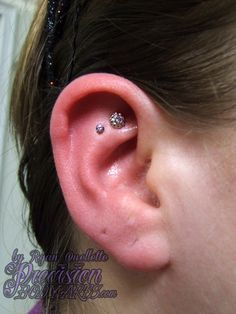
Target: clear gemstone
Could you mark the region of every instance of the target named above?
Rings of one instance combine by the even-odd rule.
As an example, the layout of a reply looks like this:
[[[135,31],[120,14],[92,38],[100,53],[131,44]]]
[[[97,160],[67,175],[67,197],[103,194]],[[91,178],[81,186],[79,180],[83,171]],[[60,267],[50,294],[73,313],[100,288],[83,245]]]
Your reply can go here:
[[[110,118],[110,123],[112,127],[117,128],[121,128],[125,126],[125,119],[123,115],[120,113],[116,112],[112,114]]]
[[[103,125],[102,124],[98,124],[96,127],[96,131],[98,134],[102,134],[103,133],[105,129]]]

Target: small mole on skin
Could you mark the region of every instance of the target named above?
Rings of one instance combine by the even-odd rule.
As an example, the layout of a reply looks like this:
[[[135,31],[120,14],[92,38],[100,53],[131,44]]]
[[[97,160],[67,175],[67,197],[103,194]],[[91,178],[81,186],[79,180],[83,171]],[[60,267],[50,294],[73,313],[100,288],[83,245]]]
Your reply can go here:
[[[103,234],[106,234],[107,233],[107,229],[105,228],[103,228],[102,231]]]

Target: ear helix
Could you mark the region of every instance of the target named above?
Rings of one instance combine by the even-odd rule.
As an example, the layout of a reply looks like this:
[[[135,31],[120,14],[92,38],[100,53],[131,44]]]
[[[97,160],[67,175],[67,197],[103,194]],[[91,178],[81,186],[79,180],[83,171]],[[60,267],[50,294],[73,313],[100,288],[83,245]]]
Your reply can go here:
[[[125,119],[122,113],[116,112],[115,112],[110,116],[109,120],[111,127],[116,128],[114,129],[119,129],[125,126]],[[102,134],[105,130],[105,127],[100,123],[96,125],[96,131],[98,134]]]

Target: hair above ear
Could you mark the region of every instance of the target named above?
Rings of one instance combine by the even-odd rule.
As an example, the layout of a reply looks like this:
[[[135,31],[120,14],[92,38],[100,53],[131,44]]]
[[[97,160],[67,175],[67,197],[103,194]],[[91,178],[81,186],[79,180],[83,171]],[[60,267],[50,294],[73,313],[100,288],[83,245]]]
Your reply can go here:
[[[169,250],[165,227],[161,210],[158,206],[157,196],[152,193],[146,183],[147,170],[146,159],[152,146],[150,133],[156,130],[157,118],[160,114],[153,102],[147,95],[134,84],[120,76],[103,73],[94,73],[82,76],[68,85],[59,96],[52,112],[50,130],[53,151],[58,177],[69,212],[76,225],[103,248],[114,256],[119,263],[126,267],[146,271],[159,269],[169,263]],[[106,128],[102,135],[97,135],[96,126],[100,122]],[[120,119],[121,127],[114,126],[114,117]]]

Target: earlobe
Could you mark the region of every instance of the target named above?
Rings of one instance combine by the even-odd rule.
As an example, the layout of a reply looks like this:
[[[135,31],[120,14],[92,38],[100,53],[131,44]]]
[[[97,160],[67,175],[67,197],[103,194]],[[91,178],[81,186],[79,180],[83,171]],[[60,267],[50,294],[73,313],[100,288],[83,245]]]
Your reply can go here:
[[[52,112],[50,127],[50,132],[54,158],[58,176],[65,200],[70,214],[77,226],[109,253],[113,255],[124,267],[145,271],[160,269],[169,263],[169,245],[162,213],[158,205],[158,196],[153,194],[146,185],[147,167],[145,161],[149,155],[152,145],[148,139],[149,130],[144,130],[144,126],[149,120],[149,127],[152,120],[148,118],[150,113],[155,107],[149,98],[135,85],[129,81],[116,75],[101,73],[96,73],[83,76],[70,83],[59,96]]]

